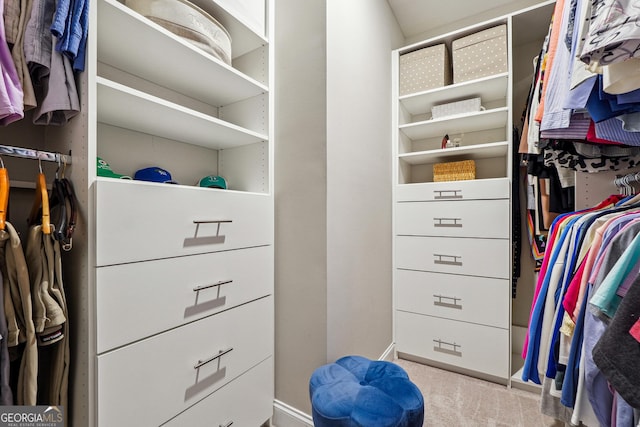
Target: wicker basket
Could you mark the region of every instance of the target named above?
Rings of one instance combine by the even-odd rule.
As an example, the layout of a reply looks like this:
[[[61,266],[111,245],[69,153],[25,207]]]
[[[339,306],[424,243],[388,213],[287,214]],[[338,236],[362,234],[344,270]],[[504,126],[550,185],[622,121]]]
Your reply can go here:
[[[475,179],[476,174],[475,161],[471,160],[465,160],[463,161],[442,163],[434,164],[433,168],[434,182],[453,181],[468,180]]]

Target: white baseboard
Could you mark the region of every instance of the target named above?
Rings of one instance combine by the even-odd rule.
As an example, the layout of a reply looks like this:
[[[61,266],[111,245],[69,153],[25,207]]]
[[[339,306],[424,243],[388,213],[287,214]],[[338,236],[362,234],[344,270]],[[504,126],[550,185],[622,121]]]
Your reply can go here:
[[[287,404],[276,399],[274,402],[274,413],[272,423],[272,427],[313,427],[313,420],[311,416]]]
[[[279,400],[275,399],[274,402],[274,414],[272,420],[272,427],[313,427],[313,420],[311,416]],[[394,361],[395,356],[395,344],[392,342],[379,358],[378,360]]]
[[[379,358],[378,360],[384,360],[392,362],[395,358],[395,343],[391,343],[385,351]]]

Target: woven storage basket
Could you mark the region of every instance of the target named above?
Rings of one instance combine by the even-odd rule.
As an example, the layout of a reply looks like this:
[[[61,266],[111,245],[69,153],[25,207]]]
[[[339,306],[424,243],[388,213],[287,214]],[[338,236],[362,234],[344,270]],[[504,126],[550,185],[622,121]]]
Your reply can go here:
[[[462,161],[433,164],[434,182],[467,180],[475,179],[476,174],[475,161],[471,160],[466,160]]]

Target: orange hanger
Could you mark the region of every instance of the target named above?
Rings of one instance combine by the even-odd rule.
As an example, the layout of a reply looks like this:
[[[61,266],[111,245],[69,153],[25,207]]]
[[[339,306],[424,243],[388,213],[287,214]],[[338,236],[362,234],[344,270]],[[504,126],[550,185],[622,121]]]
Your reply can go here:
[[[29,224],[34,224],[41,207],[42,215],[42,232],[45,234],[51,234],[49,205],[49,199],[46,182],[46,178],[42,170],[41,164],[39,159],[39,172],[36,183],[36,192],[34,201],[29,218]]]
[[[9,183],[8,173],[1,158],[0,157],[0,162],[1,166],[0,171],[0,230],[5,230],[5,225],[8,205],[9,193],[10,184]]]

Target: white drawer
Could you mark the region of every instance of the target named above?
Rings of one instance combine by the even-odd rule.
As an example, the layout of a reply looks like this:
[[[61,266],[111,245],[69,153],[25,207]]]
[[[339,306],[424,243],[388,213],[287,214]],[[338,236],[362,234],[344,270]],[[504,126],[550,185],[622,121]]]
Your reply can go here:
[[[396,236],[396,268],[427,271],[470,275],[508,279],[511,268],[510,243],[508,239],[486,239],[431,237]]]
[[[505,198],[509,198],[510,183],[509,179],[503,178],[498,178],[494,179],[471,180],[447,182],[439,182],[423,183],[400,185],[396,186],[396,201],[420,201],[443,200],[495,199]]]
[[[238,426],[260,426],[273,415],[274,382],[273,359],[269,358],[242,375],[167,423],[162,425],[168,427],[195,427]]]
[[[510,284],[509,280],[405,270],[395,270],[395,305],[397,309],[405,311],[504,328],[508,328],[510,320]]]
[[[396,311],[396,349],[401,352],[479,372],[502,378],[509,378],[509,360],[511,353],[509,346],[509,330],[496,328],[417,314],[400,311]]]
[[[180,413],[273,354],[274,327],[273,322],[273,297],[267,297],[218,314],[214,315],[125,347],[97,356],[98,419],[100,426],[122,426],[124,419],[129,426],[157,426]],[[144,321],[142,313],[139,318]]]
[[[510,228],[510,208],[508,199],[479,201],[475,200],[434,202],[401,202],[396,204],[395,220],[396,234],[401,235],[418,235],[468,237],[509,238]]]
[[[217,251],[273,244],[273,218],[272,199],[269,195],[141,182],[132,183],[121,180],[103,179],[96,182],[96,263],[100,266]]]
[[[273,293],[273,246],[267,246],[206,254],[97,268],[96,304],[97,308],[97,349],[99,353],[198,319],[212,314]],[[144,321],[139,321],[143,312]]]

